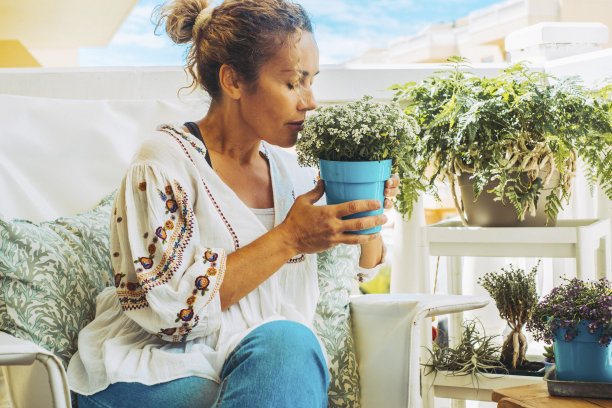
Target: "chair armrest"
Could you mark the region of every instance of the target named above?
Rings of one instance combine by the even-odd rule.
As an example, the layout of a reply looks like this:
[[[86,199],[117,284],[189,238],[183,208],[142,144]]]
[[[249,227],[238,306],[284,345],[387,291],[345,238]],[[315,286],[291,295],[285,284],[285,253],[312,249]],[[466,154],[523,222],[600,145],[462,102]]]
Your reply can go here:
[[[45,368],[52,400],[47,404],[56,408],[67,408],[71,407],[70,393],[65,371],[61,363],[57,357],[50,352],[39,346],[29,341],[17,338],[4,332],[0,332],[0,366],[30,366],[39,363]],[[16,381],[12,381],[10,377],[6,379],[12,401],[20,401],[23,396],[15,394],[32,393],[37,393],[39,389],[28,383],[26,379],[20,378]],[[11,372],[5,369],[4,374]],[[30,397],[26,397],[30,401]]]
[[[4,366],[7,365],[32,365],[36,359],[36,356],[40,347],[29,341],[17,338],[5,332],[0,332],[0,365]]]
[[[378,407],[420,407],[422,404],[420,392],[420,373],[419,350],[421,346],[420,322],[422,318],[480,308],[488,304],[489,298],[482,296],[403,294],[375,294],[351,297],[351,314],[355,344],[357,352],[360,379],[362,404],[363,408]]]

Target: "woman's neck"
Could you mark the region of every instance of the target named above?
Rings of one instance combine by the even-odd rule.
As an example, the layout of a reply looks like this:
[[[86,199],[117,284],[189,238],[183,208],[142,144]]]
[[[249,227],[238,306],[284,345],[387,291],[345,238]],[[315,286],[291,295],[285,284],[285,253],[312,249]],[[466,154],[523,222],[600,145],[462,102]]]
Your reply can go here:
[[[196,123],[199,127],[210,157],[212,169],[225,184],[233,190],[236,194],[249,208],[270,208],[274,206],[270,170],[268,161],[260,153],[261,140],[251,136],[255,132],[251,132],[244,126],[240,126],[240,118],[225,110],[211,108],[206,116]]]
[[[212,105],[205,117],[196,122],[200,129],[207,148],[212,155],[219,155],[226,159],[241,165],[248,165],[253,162],[261,159],[259,153],[261,140],[252,136],[252,132],[245,128],[237,114],[231,109],[224,108],[221,106]]]

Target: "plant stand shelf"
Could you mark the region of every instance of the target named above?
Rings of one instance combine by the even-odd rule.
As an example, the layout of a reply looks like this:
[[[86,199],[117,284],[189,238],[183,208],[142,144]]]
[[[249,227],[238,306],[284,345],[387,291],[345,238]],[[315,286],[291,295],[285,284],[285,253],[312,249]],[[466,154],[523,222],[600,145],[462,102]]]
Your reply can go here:
[[[447,290],[449,294],[462,294],[462,258],[467,256],[478,257],[533,257],[576,258],[576,276],[583,279],[611,276],[610,245],[610,219],[590,219],[558,220],[555,227],[464,227],[459,219],[452,219],[424,227],[424,237],[425,249],[430,256],[447,256]],[[475,392],[470,377],[442,376],[438,375],[434,383],[436,396],[445,396],[456,399],[483,399],[491,401],[491,389],[530,384],[542,380],[537,377],[507,376],[499,376],[495,379],[485,377],[480,383],[481,392]],[[449,316],[449,341],[460,336],[460,329],[463,318],[462,313],[456,313]]]
[[[531,257],[576,258],[576,270],[578,278],[596,270],[597,251],[601,248],[605,253],[604,261],[598,267],[598,277],[606,276],[610,269],[609,243],[610,239],[610,219],[592,219],[558,220],[556,227],[464,227],[458,219],[452,219],[425,227],[425,238],[431,256],[441,256],[460,257],[464,256],[485,257]]]
[[[459,376],[447,371],[442,371],[425,375],[426,369],[422,369],[422,374],[427,385],[432,384],[434,388],[434,393],[435,397],[467,400],[492,401],[493,390],[508,387],[513,387],[544,383],[543,377],[512,375],[490,374],[476,374],[475,376],[467,375]]]
[[[464,227],[458,219],[452,219],[424,227],[425,245],[430,256],[446,256],[448,271],[448,294],[462,294],[461,282],[462,256],[481,257],[533,257],[576,258],[576,276],[583,279],[592,278],[611,277],[610,242],[610,219],[592,219],[558,220],[556,227]]]

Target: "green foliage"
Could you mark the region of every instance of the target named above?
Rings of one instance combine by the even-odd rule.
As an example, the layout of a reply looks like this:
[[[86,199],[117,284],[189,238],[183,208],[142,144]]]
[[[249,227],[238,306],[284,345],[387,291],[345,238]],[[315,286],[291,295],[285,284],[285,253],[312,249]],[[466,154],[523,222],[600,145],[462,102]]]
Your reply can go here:
[[[418,83],[391,86],[395,93],[394,100],[401,103],[407,113],[415,116],[420,129],[414,149],[416,156],[416,172],[424,175],[422,181],[430,192],[437,196],[436,179],[441,179],[453,184],[461,173],[467,172],[475,182],[476,199],[490,180],[497,180],[499,184],[491,191],[503,202],[510,202],[514,207],[518,217],[522,218],[527,211],[534,212],[537,199],[549,174],[559,172],[559,180],[548,195],[545,209],[549,218],[553,219],[562,207],[562,201],[569,199],[569,187],[578,156],[584,161],[589,182],[593,186],[598,184],[612,200],[612,84],[595,91],[587,90],[577,78],[560,79],[538,72],[530,71],[525,64],[517,64],[507,68],[494,78],[478,77],[468,72],[469,67],[463,59],[452,58],[450,69],[435,74]]]
[[[506,320],[512,330],[507,337],[502,346],[501,361],[513,368],[523,365],[526,361],[525,355],[527,347],[527,342],[522,329],[529,319],[532,308],[538,303],[538,297],[536,287],[536,275],[540,262],[527,275],[524,270],[510,264],[509,268],[501,268],[501,272],[488,272],[476,282],[486,289],[495,302],[501,317]]]
[[[508,268],[501,268],[501,272],[490,272],[478,279],[477,283],[487,290],[496,303],[500,316],[507,321],[512,329],[519,328],[523,326],[529,318],[531,309],[538,303],[538,297],[536,287],[536,275],[540,262],[527,274],[522,268],[514,267],[511,263]]]
[[[431,358],[423,365],[426,369],[425,374],[441,371],[452,371],[454,375],[474,375],[478,373],[490,372],[497,369],[506,370],[500,360],[500,348],[494,341],[496,336],[489,336],[480,333],[477,323],[482,327],[482,323],[476,319],[464,321],[463,326],[463,333],[460,342],[455,348],[447,347],[441,347],[434,343],[432,351],[428,349]]]
[[[554,344],[549,344],[551,345],[546,344],[548,345],[544,345],[544,350],[543,357],[549,362],[555,362],[554,348]]]
[[[388,104],[374,102],[370,96],[365,96],[360,100],[342,105],[319,106],[306,120],[296,146],[299,164],[318,167],[318,159],[341,161],[372,161],[392,159],[392,172],[397,173],[401,179],[400,190],[396,200],[396,207],[401,214],[409,216],[419,194],[425,187],[420,181],[420,174],[416,172],[414,160],[414,148],[419,128],[414,117],[406,114],[396,103]]]

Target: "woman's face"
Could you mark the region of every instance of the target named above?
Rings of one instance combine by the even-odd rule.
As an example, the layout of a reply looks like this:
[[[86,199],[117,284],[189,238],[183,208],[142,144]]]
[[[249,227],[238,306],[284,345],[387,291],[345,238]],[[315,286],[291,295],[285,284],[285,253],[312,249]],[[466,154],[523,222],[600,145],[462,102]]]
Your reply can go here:
[[[319,52],[313,36],[310,32],[303,32],[300,41],[296,44],[290,43],[282,47],[260,70],[259,78],[252,91],[246,93],[240,97],[241,114],[250,132],[259,139],[264,140],[269,143],[283,147],[290,147],[295,145],[307,111],[314,109],[317,105],[311,87],[315,76],[319,71]]]

